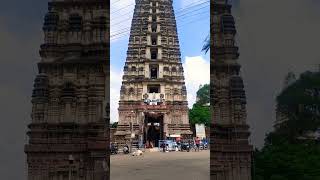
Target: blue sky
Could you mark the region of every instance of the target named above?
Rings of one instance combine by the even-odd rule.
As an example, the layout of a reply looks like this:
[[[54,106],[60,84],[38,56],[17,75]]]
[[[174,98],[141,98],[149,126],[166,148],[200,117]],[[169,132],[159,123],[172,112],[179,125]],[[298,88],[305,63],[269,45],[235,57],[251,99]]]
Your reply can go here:
[[[205,40],[209,33],[210,29],[210,5],[209,0],[174,0],[174,8],[176,17],[178,33],[181,51],[181,58],[185,71],[186,84],[188,92],[189,107],[191,107],[195,100],[196,92],[200,84],[209,83],[210,75],[210,58],[209,53],[206,54],[201,51]],[[117,110],[122,76],[122,71],[125,61],[129,35],[129,31],[126,31],[130,28],[134,5],[134,0],[111,0],[111,88],[110,92],[111,96],[111,117],[115,117],[110,121],[117,121],[118,114]]]

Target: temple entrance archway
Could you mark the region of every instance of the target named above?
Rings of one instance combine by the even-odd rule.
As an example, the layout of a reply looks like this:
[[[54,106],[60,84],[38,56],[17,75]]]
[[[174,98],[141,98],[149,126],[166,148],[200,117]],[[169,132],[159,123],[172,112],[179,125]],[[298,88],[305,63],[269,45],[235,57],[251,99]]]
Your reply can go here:
[[[144,125],[144,143],[145,143],[147,148],[159,147],[159,140],[163,140],[164,139],[163,124],[163,114],[157,113],[147,113],[145,114]]]

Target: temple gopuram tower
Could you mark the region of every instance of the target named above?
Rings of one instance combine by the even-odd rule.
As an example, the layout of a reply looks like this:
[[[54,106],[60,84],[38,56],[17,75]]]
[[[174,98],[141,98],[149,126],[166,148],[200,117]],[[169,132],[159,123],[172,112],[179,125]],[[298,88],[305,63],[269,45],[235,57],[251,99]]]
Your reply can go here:
[[[211,102],[212,106],[211,143],[210,167],[212,180],[251,180],[251,169],[252,153],[253,149],[248,140],[250,134],[246,119],[246,100],[243,81],[240,75],[240,66],[237,61],[239,56],[238,48],[235,44],[235,39],[236,31],[234,18],[231,14],[231,4],[226,0],[214,0],[211,4],[213,14],[211,20],[211,29],[213,44],[211,52],[212,59],[211,64]]]
[[[35,79],[32,97],[32,120],[27,133],[29,140],[25,148],[27,159],[28,180],[97,180],[108,179],[109,160],[107,155],[108,139],[109,135],[107,130],[109,123],[108,115],[109,89],[109,2],[105,0],[53,0],[48,3],[48,12],[45,16],[43,29],[44,33],[44,42],[40,48],[40,54],[41,60],[38,64],[38,74]]]
[[[189,123],[188,112],[187,93],[184,78],[176,24],[172,0],[136,0],[126,60],[124,70],[123,80],[120,93],[119,110],[119,120],[117,130],[115,134],[116,141],[121,142],[127,141],[132,137],[137,142],[144,143],[148,147],[153,147],[158,146],[158,141],[169,137],[188,136],[192,134]]]

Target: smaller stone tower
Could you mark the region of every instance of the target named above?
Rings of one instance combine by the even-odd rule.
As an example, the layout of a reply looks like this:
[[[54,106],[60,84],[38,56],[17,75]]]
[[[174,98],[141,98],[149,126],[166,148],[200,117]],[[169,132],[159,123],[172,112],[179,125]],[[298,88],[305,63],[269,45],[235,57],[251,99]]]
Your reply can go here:
[[[237,61],[239,55],[238,48],[235,44],[235,39],[236,31],[234,18],[231,14],[231,4],[226,0],[214,0],[211,5],[212,13],[213,11],[211,26],[213,44],[211,52],[211,104],[212,110],[211,139],[211,153],[210,160],[211,180],[251,180],[251,166],[252,146],[247,142],[250,134],[246,119],[246,98],[244,88],[243,81],[240,75],[240,65]]]
[[[32,111],[31,116],[32,120],[28,126],[29,143],[24,147],[27,158],[28,180],[64,180],[69,179],[76,180],[97,180],[108,179],[109,160],[107,155],[108,139],[109,135],[107,130],[109,122],[107,103],[109,99],[109,25],[109,2],[105,0],[51,0],[49,4],[48,12],[45,16],[43,29],[44,33],[44,43],[40,48],[40,54],[41,60],[38,64],[38,74],[35,79],[32,97]]]

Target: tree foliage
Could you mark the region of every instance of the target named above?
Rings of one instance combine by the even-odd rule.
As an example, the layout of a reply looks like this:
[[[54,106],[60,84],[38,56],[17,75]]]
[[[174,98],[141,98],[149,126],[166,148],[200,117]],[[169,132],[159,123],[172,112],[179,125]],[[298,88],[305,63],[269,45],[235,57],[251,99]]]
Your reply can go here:
[[[261,151],[255,151],[254,156],[255,178],[253,179],[260,180],[272,180],[276,179],[283,180],[320,180],[320,150],[319,146],[316,142],[303,141],[305,142],[295,143],[284,142],[270,145],[266,145]]]
[[[285,87],[289,85],[293,82],[296,81],[296,76],[293,72],[289,72],[286,76],[285,78],[284,85]]]
[[[205,84],[204,86],[200,86],[199,90],[197,92],[197,101],[189,111],[189,115],[190,123],[193,124],[205,124],[205,126],[209,126],[211,117],[210,114],[210,107],[206,105],[210,102],[210,89],[209,84]]]
[[[320,73],[304,72],[298,79],[291,83],[289,83],[277,97],[277,110],[286,115],[288,121],[284,121],[279,128],[277,128],[266,136],[265,140],[265,144],[263,148],[254,152],[254,180],[320,180],[320,146],[318,141],[309,139],[310,140],[302,140],[298,138],[308,131],[313,131],[320,126],[319,110],[320,98],[319,94],[320,80]]]
[[[288,120],[283,123],[277,133],[280,133],[284,136],[293,140],[302,135],[307,131],[313,131],[319,127],[320,127],[320,73],[304,72],[306,73],[301,74],[300,78],[285,88],[277,97],[277,110],[286,116]]]
[[[206,85],[201,86],[199,90],[197,92],[197,97],[198,101],[196,103],[200,105],[205,105],[209,103],[210,103],[210,88],[209,84],[204,84]]]
[[[117,128],[118,124],[118,122],[115,122],[111,124],[111,128]]]
[[[210,35],[208,35],[205,41],[205,45],[204,43],[202,50],[203,51],[206,53],[210,50],[211,42]]]
[[[205,126],[209,126],[210,124],[210,108],[206,106],[202,106],[197,104],[194,104],[193,108],[189,110],[189,115],[190,123],[193,124],[205,124]]]

